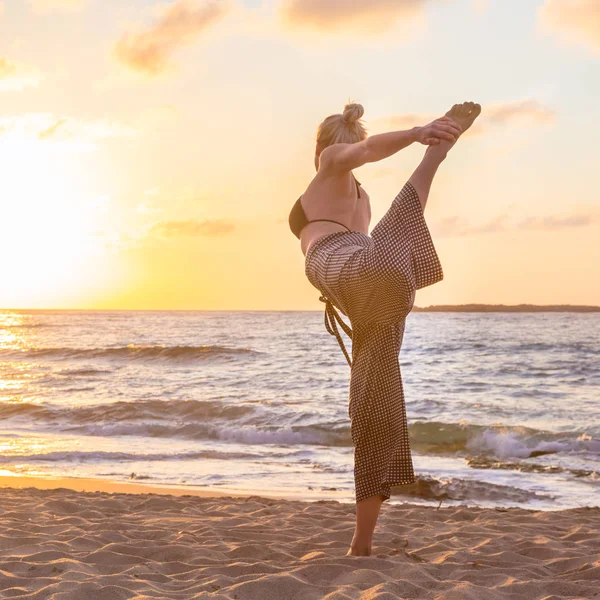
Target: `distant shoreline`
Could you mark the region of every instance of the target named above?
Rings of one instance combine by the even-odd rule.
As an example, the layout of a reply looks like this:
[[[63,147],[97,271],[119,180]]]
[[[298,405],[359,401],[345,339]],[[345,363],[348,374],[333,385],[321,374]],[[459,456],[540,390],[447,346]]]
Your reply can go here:
[[[496,305],[488,304],[465,304],[461,305],[433,305],[425,307],[414,307],[412,312],[572,312],[585,313],[600,312],[600,306],[570,305],[537,305],[529,304],[507,305],[500,304]]]
[[[515,313],[528,312],[560,312],[593,313],[600,312],[600,306],[572,305],[544,305],[522,304],[515,305],[491,304],[474,304],[450,305],[434,305],[423,307],[414,306],[412,312],[511,312]],[[138,309],[115,309],[65,308],[0,308],[0,312],[3,311],[15,313],[57,313],[61,312],[102,313],[128,312],[135,313],[188,313],[192,312],[239,313],[247,312],[262,313],[285,312],[322,312],[322,309],[309,310],[295,309],[285,309],[281,310],[271,309],[168,309],[161,308],[153,309],[144,308]]]

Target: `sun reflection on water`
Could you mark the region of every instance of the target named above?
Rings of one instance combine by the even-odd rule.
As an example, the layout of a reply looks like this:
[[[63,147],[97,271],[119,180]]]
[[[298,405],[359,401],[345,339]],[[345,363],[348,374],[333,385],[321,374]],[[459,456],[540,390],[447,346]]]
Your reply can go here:
[[[32,347],[35,336],[33,329],[37,324],[33,315],[10,311],[1,311],[0,316],[0,402],[9,403],[42,403],[40,398],[23,396],[23,392],[30,389],[30,382],[39,376],[35,372],[35,364],[20,360],[14,362],[14,356],[7,356],[7,354],[16,351],[23,351]]]

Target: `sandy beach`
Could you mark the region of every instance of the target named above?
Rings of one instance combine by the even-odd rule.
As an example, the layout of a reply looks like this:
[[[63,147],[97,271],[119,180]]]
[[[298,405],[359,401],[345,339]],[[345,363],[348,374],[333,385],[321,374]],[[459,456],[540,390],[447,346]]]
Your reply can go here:
[[[389,600],[399,598],[450,600],[600,598],[600,508],[585,508],[557,511],[530,511],[519,508],[424,507],[410,504],[382,506],[371,557],[346,556],[354,528],[355,505],[329,501],[310,502],[255,496],[220,496],[211,492],[153,488],[134,484],[70,479],[40,480],[4,476],[0,481],[0,593],[3,598],[67,599],[202,598],[237,600]]]

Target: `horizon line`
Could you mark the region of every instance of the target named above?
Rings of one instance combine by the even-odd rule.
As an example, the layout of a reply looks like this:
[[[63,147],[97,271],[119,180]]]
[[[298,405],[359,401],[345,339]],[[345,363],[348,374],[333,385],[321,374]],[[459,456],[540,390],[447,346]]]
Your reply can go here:
[[[13,312],[113,312],[315,312],[322,313],[323,309],[207,309],[191,308],[187,309],[175,308],[58,308],[0,308],[0,311]],[[553,312],[560,312],[557,308],[564,312],[570,312],[566,309],[574,309],[600,312],[600,306],[592,305],[564,304],[533,304],[529,303],[509,304],[465,303],[461,304],[442,304],[422,306],[414,306],[411,312],[428,311],[444,312],[443,308],[450,312],[454,312],[458,309],[521,309],[525,308],[538,309],[536,312],[543,312],[539,309],[549,309]],[[464,312],[482,312],[478,310],[464,310]]]

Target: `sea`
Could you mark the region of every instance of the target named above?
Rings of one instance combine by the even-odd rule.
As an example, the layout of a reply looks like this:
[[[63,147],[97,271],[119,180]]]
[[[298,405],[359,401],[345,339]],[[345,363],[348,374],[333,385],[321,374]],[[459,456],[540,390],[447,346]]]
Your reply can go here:
[[[354,502],[353,452],[348,411],[349,367],[334,337],[325,330],[323,311],[45,311],[1,310],[0,315],[0,475],[83,478],[150,484],[167,489],[179,487],[317,501]],[[389,504],[462,505],[550,510],[600,505],[600,313],[502,313],[412,312],[408,317],[400,358],[416,484],[393,487]],[[342,333],[348,350],[352,342]]]

